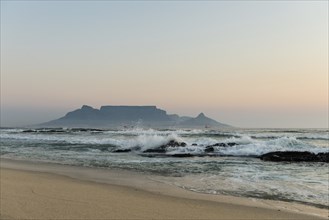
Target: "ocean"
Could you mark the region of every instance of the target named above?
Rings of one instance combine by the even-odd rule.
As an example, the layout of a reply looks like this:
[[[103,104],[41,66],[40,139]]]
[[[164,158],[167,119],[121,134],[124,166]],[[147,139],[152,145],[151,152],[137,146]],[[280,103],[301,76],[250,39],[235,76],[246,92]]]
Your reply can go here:
[[[1,158],[46,162],[69,165],[111,169],[124,169],[153,175],[156,180],[182,188],[200,193],[228,195],[245,197],[297,202],[323,208],[329,208],[329,170],[328,163],[316,162],[275,162],[263,161],[258,158],[263,154],[275,151],[306,151],[316,153],[329,152],[329,129],[227,129],[223,130],[201,129],[182,130],[176,129],[161,130],[136,128],[116,130],[53,128],[33,129],[9,128],[0,128]],[[184,146],[169,146],[165,152],[155,152],[151,150],[171,142],[185,143]],[[210,152],[206,152],[207,147],[212,145],[214,149]]]

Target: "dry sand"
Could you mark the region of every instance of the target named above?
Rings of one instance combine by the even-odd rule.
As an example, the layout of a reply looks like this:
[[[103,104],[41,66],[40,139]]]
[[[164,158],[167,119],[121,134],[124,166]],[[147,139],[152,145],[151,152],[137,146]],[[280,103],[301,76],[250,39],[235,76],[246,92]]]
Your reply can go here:
[[[190,192],[175,187],[151,181],[147,176],[121,171],[111,171],[99,169],[83,168],[39,163],[41,164],[6,160],[1,159],[1,196],[0,211],[1,219],[328,219],[327,210],[287,203],[256,200],[231,197],[207,195]]]

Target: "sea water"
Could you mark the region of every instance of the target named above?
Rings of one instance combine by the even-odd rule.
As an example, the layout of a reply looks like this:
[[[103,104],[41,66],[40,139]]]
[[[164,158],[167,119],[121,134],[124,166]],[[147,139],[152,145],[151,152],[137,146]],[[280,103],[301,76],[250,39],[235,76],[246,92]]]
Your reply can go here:
[[[2,128],[0,134],[0,142],[1,158],[20,159],[35,161],[41,161],[78,166],[97,167],[112,169],[126,169],[155,175],[157,180],[189,190],[201,193],[219,194],[298,202],[324,208],[329,208],[329,170],[328,163],[308,162],[291,163],[287,162],[270,162],[259,160],[259,156],[266,153],[276,151],[307,151],[316,153],[329,152],[329,129],[237,129],[225,130],[197,129],[187,130],[171,129],[161,130],[136,128],[132,129],[112,130],[56,128],[32,129]],[[169,142],[171,140],[187,143],[185,147],[169,147],[165,153],[158,156],[142,153],[146,150],[158,147]],[[236,145],[227,147],[216,146],[211,154],[205,155],[205,148],[216,143],[235,143]],[[187,154],[196,156],[187,158],[171,156],[179,154]],[[129,151],[130,152],[115,153],[117,149]]]

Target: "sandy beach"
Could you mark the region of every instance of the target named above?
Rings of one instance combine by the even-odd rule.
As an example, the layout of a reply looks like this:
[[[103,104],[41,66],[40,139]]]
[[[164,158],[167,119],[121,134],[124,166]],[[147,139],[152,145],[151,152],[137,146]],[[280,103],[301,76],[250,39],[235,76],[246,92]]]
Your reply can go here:
[[[312,207],[282,202],[255,200],[233,197],[208,195],[190,192],[176,187],[153,181],[149,176],[125,171],[86,168],[51,164],[9,160],[1,159],[1,219],[328,219],[328,211]]]

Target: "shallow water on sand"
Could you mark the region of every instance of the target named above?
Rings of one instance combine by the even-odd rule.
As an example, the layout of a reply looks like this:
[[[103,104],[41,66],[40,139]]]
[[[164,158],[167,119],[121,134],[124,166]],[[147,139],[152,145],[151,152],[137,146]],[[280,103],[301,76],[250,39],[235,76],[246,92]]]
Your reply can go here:
[[[169,130],[138,129],[116,130],[78,129],[59,129],[38,129],[34,130],[22,129],[1,129],[1,157],[37,161],[43,161],[80,166],[126,169],[160,175],[159,180],[171,184],[190,190],[202,193],[221,194],[300,202],[322,207],[329,207],[328,186],[329,172],[328,163],[309,163],[265,162],[257,158],[262,154],[275,151],[307,151],[316,153],[329,151],[329,131],[325,129],[269,129],[203,130]],[[160,155],[150,155],[143,151],[156,148],[171,141],[186,142],[186,146],[168,148],[166,152]],[[236,143],[232,147],[216,146],[211,154],[205,154],[206,147],[218,143]],[[196,157],[181,158],[171,155],[188,154]],[[131,152],[114,153],[119,149]]]

